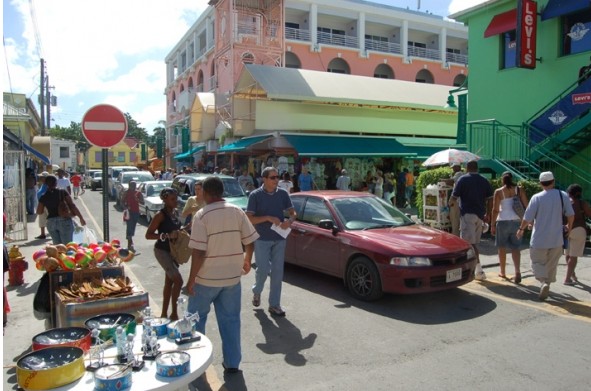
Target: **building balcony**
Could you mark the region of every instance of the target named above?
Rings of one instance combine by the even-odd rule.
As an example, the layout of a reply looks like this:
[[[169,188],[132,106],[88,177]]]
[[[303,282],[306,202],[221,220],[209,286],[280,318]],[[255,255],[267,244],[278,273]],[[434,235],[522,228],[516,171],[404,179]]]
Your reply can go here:
[[[398,54],[402,54],[402,46],[398,43],[366,39],[365,42],[365,49],[375,51],[387,53]]]
[[[348,47],[355,48],[359,48],[359,39],[355,36],[350,36],[339,34],[335,34],[326,32],[318,31],[317,34],[317,42],[320,44],[326,44],[338,46]]]
[[[441,61],[440,49],[430,49],[418,47],[410,46],[408,48],[408,56],[411,57],[423,58],[428,59]]]
[[[285,30],[285,39],[302,41],[311,42],[311,38],[310,31],[308,30],[299,29],[286,27]]]
[[[467,64],[468,62],[468,55],[464,54],[448,53],[446,53],[446,60],[448,63],[452,63]]]

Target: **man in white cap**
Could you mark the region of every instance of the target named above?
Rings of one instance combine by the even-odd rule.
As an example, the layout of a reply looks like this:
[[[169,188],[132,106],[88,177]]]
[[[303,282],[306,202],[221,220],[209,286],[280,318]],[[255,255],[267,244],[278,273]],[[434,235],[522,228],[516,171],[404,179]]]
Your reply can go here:
[[[543,190],[532,197],[528,205],[521,223],[516,235],[519,240],[523,235],[524,229],[533,223],[533,230],[530,241],[530,254],[532,270],[536,279],[541,283],[539,299],[543,301],[548,297],[551,283],[556,281],[556,274],[558,262],[563,251],[563,233],[568,234],[574,221],[574,212],[569,198],[566,193],[555,188],[555,179],[552,172],[548,171],[540,173],[539,180]],[[566,215],[566,225],[562,224]]]
[[[343,169],[341,171],[341,176],[338,177],[336,184],[336,188],[339,190],[350,190],[351,179],[350,178],[347,174],[347,170]]]

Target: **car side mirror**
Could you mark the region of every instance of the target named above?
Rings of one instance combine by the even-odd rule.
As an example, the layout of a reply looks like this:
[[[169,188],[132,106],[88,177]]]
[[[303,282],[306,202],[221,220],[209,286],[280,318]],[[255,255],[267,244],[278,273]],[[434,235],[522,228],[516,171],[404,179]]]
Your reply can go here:
[[[335,236],[338,231],[338,227],[336,227],[333,221],[329,219],[322,219],[318,224],[318,226],[323,229],[330,230],[332,230]]]

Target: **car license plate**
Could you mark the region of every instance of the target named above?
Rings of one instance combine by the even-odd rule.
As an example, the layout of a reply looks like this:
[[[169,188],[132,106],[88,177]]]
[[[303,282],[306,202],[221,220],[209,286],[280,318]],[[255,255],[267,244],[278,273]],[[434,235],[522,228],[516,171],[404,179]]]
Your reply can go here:
[[[456,281],[461,280],[462,276],[462,270],[461,268],[457,268],[457,269],[448,270],[446,276],[446,283],[448,283]]]

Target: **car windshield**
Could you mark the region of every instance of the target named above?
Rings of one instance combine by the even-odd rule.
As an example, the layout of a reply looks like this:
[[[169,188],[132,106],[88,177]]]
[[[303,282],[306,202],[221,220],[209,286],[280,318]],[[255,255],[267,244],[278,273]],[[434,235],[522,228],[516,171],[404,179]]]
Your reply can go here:
[[[102,172],[95,172],[94,174],[93,172],[93,177],[96,178],[100,178],[102,176]]]
[[[143,182],[149,181],[154,179],[152,175],[149,173],[135,173],[132,175],[123,175],[122,178],[122,183],[127,185],[130,181]]]
[[[148,197],[156,195],[163,189],[168,186],[170,186],[165,183],[159,183],[157,184],[148,185],[147,187],[146,194]]]
[[[379,198],[375,197],[347,197],[330,200],[333,206],[346,228],[352,230],[360,230],[377,228],[405,226],[415,224],[411,219],[398,209]]]
[[[222,179],[224,188],[223,198],[231,197],[244,197],[245,195],[244,191],[237,180],[233,179]]]

